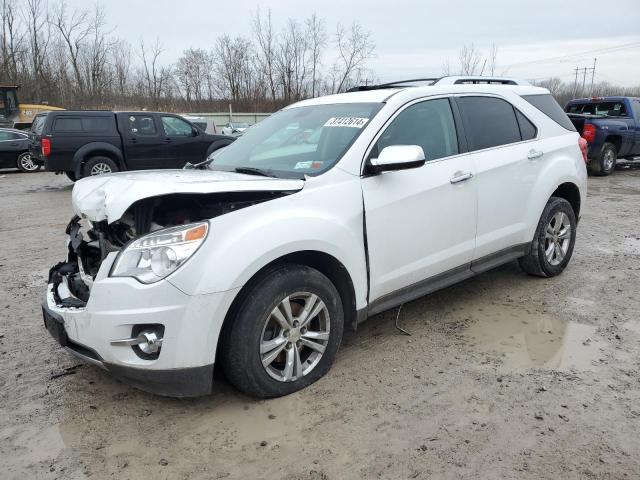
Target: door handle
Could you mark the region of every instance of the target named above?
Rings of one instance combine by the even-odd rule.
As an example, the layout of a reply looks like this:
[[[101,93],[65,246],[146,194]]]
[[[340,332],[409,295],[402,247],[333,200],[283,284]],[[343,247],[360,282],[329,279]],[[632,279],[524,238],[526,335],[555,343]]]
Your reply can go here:
[[[533,150],[530,150],[528,155],[527,156],[528,159],[531,160],[537,159],[543,156],[545,154],[541,151],[537,151],[532,149]]]
[[[470,172],[456,172],[452,178],[450,179],[450,183],[453,184],[463,182],[472,178],[473,174]]]
[[[165,138],[165,142],[167,143],[171,143],[172,142],[171,138]]]
[[[18,146],[18,143],[11,143],[10,146]]]
[[[131,143],[137,143],[137,139],[134,137],[131,138]]]

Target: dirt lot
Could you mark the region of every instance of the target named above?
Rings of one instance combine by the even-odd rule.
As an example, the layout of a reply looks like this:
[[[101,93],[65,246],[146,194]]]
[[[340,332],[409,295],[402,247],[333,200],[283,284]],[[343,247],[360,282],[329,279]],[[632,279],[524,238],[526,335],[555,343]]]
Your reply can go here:
[[[589,205],[583,215],[573,260],[562,276],[548,280],[529,278],[514,263],[403,306],[399,323],[413,335],[406,337],[393,328],[394,311],[374,317],[355,334],[348,334],[330,374],[307,390],[277,400],[257,401],[236,393],[222,378],[216,381],[217,394],[201,399],[180,400],[155,397],[119,383],[97,368],[82,364],[59,348],[43,328],[40,309],[48,268],[63,257],[65,246],[64,226],[72,214],[70,204],[71,184],[66,178],[47,173],[27,174],[0,172],[0,478],[272,478],[305,479],[390,478],[499,478],[530,479],[639,478],[640,470],[640,167],[621,168],[611,177],[590,179]]]

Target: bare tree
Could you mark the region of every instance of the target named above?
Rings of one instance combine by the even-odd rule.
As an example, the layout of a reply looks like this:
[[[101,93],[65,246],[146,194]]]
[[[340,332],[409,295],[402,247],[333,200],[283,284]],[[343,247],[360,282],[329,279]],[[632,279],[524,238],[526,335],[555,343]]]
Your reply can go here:
[[[140,51],[139,56],[142,61],[143,77],[143,83],[146,95],[151,99],[153,103],[157,106],[162,92],[166,85],[168,73],[165,68],[161,67],[159,63],[159,58],[164,50],[158,38],[148,51],[142,39],[140,43]]]
[[[496,65],[498,53],[498,47],[494,44],[496,43],[492,43],[492,44],[488,58],[488,70],[490,75],[493,76],[495,75]]]
[[[275,63],[276,59],[276,50],[277,50],[275,34],[273,29],[271,12],[270,8],[267,12],[267,17],[263,20],[259,8],[252,20],[252,29],[256,39],[257,45],[256,59],[257,63],[257,71],[267,84],[271,95],[271,99],[275,101],[277,93],[277,75]]]
[[[468,46],[464,45],[459,53],[460,75],[473,75],[478,74],[479,66],[482,59],[481,52],[472,44]],[[479,74],[483,74],[481,70]],[[484,62],[486,64],[486,58]]]
[[[318,90],[318,75],[321,64],[322,53],[327,43],[327,36],[326,32],[325,21],[318,17],[316,13],[314,13],[305,21],[307,30],[306,35],[308,39],[311,59],[311,96],[316,97]]]
[[[1,26],[0,33],[0,79],[6,79],[12,82],[16,82],[18,77],[18,65],[21,61],[24,53],[22,32],[18,31],[17,14],[17,10],[15,0],[2,0],[0,15]]]
[[[41,0],[27,0],[25,12],[25,21],[28,28],[31,66],[32,68],[32,78],[34,95],[40,102],[42,98],[43,85],[47,82],[44,73],[47,49],[50,41],[50,34],[48,18],[48,14],[46,10],[46,4]]]
[[[373,57],[375,49],[375,44],[373,41],[371,32],[364,31],[362,27],[359,23],[353,22],[348,33],[341,24],[337,25],[335,40],[338,53],[338,59],[337,63],[340,79],[335,91],[340,92],[346,89],[350,83],[352,76],[364,67],[365,62]]]
[[[88,16],[88,11],[84,9],[73,9],[68,13],[66,1],[62,0],[53,10],[51,22],[58,31],[64,42],[68,51],[69,58],[74,75],[77,90],[81,95],[84,91],[84,85],[80,58],[81,52],[85,38],[89,35],[90,27],[87,20]]]

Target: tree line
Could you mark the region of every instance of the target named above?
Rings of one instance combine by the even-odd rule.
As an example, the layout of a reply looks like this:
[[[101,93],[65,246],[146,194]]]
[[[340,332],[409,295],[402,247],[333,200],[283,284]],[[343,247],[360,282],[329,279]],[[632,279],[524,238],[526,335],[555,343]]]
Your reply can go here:
[[[107,21],[104,9],[100,3],[91,8],[70,9],[64,0],[53,2],[45,0],[0,0],[0,83],[19,84],[22,102],[46,103],[67,108],[154,109],[173,111],[225,111],[230,103],[235,111],[272,111],[297,100],[344,91],[355,85],[375,81],[376,75],[369,67],[369,61],[376,56],[373,34],[357,22],[329,27],[326,20],[314,14],[303,20],[289,19],[279,28],[275,27],[270,10],[256,10],[251,17],[247,35],[216,37],[210,49],[188,48],[173,64],[165,61],[166,52],[160,40],[131,43],[116,36]],[[455,66],[447,60],[442,67],[442,74],[499,75],[497,64],[498,48],[494,45],[486,55],[472,44],[462,46]],[[585,91],[577,84],[552,78],[536,83],[550,89],[562,105],[575,96],[619,94],[640,95],[640,88],[623,89],[602,81]]]
[[[92,8],[70,9],[64,0],[55,3],[44,0],[0,0],[0,83],[19,84],[21,101],[43,102],[68,108],[147,108],[186,111],[226,110],[230,102],[237,111],[270,111],[300,99],[343,91],[372,75],[366,65],[376,52],[371,33],[356,21],[347,26],[339,24],[330,30],[325,19],[314,14],[304,20],[288,19],[282,28],[275,28],[270,11],[255,10],[250,22],[250,34],[245,36],[218,36],[210,49],[188,48],[173,65],[164,61],[165,50],[160,39],[132,44],[113,35],[101,3]]]

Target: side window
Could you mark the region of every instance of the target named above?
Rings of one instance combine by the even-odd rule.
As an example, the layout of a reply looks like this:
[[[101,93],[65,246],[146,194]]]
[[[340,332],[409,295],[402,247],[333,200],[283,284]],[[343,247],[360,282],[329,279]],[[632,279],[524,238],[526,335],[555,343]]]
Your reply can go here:
[[[84,132],[98,133],[103,132],[107,132],[111,130],[112,122],[112,117],[85,117],[81,119]]]
[[[636,99],[631,100],[632,107],[636,121],[640,121],[640,100]]]
[[[2,131],[0,131],[0,141],[7,141],[12,139],[12,136],[10,132]]]
[[[552,96],[551,94],[538,94],[534,95],[522,95],[522,98],[527,101],[554,121],[566,129],[572,131],[576,131],[575,127],[560,106]]]
[[[13,132],[11,133],[10,134],[10,139],[13,140],[23,140],[27,138],[27,135],[25,135],[18,133]]]
[[[459,153],[456,130],[452,112],[448,99],[437,99],[417,103],[408,107],[399,114],[386,129],[372,150],[371,157],[377,157],[384,147],[398,145],[417,145],[423,148],[427,161],[454,155]]]
[[[157,132],[154,120],[152,116],[144,115],[130,115],[128,118],[129,129],[132,135],[137,136],[153,136],[157,135]]]
[[[535,138],[537,133],[537,129],[519,110],[515,109],[517,119],[520,130],[522,140],[531,140]]]
[[[82,131],[82,123],[80,118],[66,117],[60,117],[55,119],[53,130],[55,132],[78,132]]]
[[[462,97],[458,99],[461,110],[469,143],[470,150],[479,150],[521,141],[519,128],[514,109],[511,104],[501,99],[490,97]]]
[[[166,136],[191,136],[193,131],[193,130],[190,124],[180,118],[168,116],[162,116],[162,123]]]

